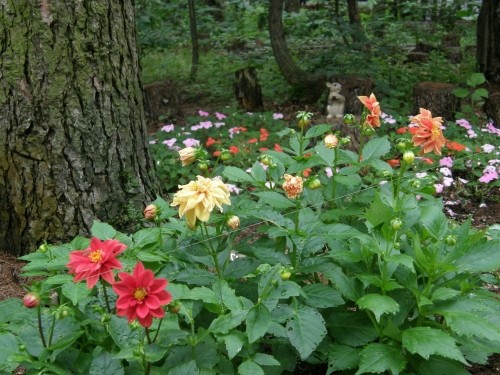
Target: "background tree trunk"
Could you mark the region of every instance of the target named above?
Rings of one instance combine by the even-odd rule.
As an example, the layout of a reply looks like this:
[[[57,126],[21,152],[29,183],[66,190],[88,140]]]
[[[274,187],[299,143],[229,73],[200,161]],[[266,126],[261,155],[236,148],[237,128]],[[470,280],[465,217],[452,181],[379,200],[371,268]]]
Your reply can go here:
[[[500,83],[500,0],[483,0],[477,22],[477,60],[480,72],[484,73],[487,79],[491,82]]]
[[[196,15],[195,8],[195,4],[194,0],[189,0],[188,3],[189,11],[190,31],[192,47],[192,59],[190,75],[190,80],[195,80],[197,74],[199,59],[199,48],[197,28]]]
[[[149,200],[156,189],[151,158],[148,153],[145,127],[144,108],[137,53],[133,0],[113,1],[91,1],[7,0],[0,2],[0,248],[16,255],[34,250],[43,241],[57,242],[68,240],[79,234],[87,234],[94,220],[101,219],[117,226],[131,222],[131,215],[142,212],[142,204]]]
[[[294,61],[286,43],[284,30],[282,20],[283,6],[284,0],[270,0],[269,17],[268,21],[271,43],[274,55],[277,63],[285,79],[294,89],[296,93],[295,96],[301,101],[307,103],[315,103],[323,94],[326,90],[326,77],[308,73],[301,69]]]

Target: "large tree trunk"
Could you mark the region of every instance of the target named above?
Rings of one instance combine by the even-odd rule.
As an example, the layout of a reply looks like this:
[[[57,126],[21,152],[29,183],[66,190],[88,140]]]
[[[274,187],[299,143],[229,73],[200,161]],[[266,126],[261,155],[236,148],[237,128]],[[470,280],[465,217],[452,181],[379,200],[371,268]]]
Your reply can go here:
[[[286,43],[284,30],[282,20],[283,6],[284,0],[270,0],[269,11],[269,19],[268,19],[271,44],[276,61],[285,79],[294,89],[296,93],[296,97],[301,101],[305,103],[315,103],[322,95],[325,91],[326,77],[308,73],[301,69],[294,61]]]
[[[477,23],[477,60],[480,71],[484,73],[487,79],[491,82],[500,82],[500,0],[483,0]]]
[[[133,1],[97,1],[7,0],[0,3],[0,248],[16,255],[31,251],[45,240],[53,242],[65,241],[79,234],[87,234],[94,220],[100,219],[118,226],[131,222],[131,208],[141,209],[144,202],[149,200],[156,189],[151,159],[147,147],[143,99],[139,74]]]

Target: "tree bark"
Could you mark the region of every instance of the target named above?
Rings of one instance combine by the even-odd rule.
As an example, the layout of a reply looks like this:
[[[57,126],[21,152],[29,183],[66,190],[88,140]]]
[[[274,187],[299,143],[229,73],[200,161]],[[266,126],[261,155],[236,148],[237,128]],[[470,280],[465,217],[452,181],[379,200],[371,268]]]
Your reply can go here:
[[[500,83],[500,0],[483,0],[477,22],[477,61],[480,72],[484,73],[485,77],[491,82]]]
[[[190,27],[190,31],[192,47],[192,59],[190,75],[190,80],[195,80],[197,74],[199,59],[199,45],[198,40],[197,25],[195,8],[195,4],[194,0],[188,0],[189,14]]]
[[[284,0],[270,0],[268,23],[272,48],[277,63],[285,79],[295,89],[297,98],[304,103],[315,103],[321,97],[325,90],[326,77],[317,75],[311,74],[303,70],[297,65],[293,59],[286,43],[285,34],[282,21],[283,6]]]
[[[87,235],[95,218],[106,221],[122,229],[142,210],[142,205],[154,196],[156,189],[152,160],[147,149],[144,107],[137,52],[133,0],[97,1],[5,0],[0,5],[0,248],[16,255],[32,251],[44,241],[57,242],[66,241],[79,234]]]

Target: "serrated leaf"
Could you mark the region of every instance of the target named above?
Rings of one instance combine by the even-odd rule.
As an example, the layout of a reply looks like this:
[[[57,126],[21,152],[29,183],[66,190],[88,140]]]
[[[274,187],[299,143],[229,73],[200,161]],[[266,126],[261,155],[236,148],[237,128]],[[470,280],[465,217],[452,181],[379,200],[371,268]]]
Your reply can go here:
[[[246,331],[248,338],[249,343],[252,343],[264,336],[269,326],[271,320],[271,316],[266,306],[260,303],[255,305],[250,309],[246,318]]]
[[[209,331],[215,333],[223,333],[223,334],[227,333],[232,329],[236,327],[242,323],[246,316],[248,312],[247,310],[241,310],[239,311],[233,311],[228,314],[224,315],[220,315],[220,316],[213,320],[209,327]]]
[[[328,353],[328,370],[327,375],[331,374],[332,372],[356,368],[359,366],[361,349],[354,348],[350,346],[338,344],[332,344]]]
[[[362,297],[356,302],[358,306],[362,309],[366,309],[372,311],[375,316],[377,321],[379,321],[382,314],[396,314],[399,310],[399,305],[394,299],[390,297],[385,295],[375,294],[367,294]]]
[[[477,245],[471,248],[462,256],[455,260],[454,265],[462,270],[472,272],[484,272],[495,271],[500,268],[500,241],[496,241],[492,240],[480,245]]]
[[[91,232],[92,236],[96,237],[102,240],[106,240],[114,238],[116,234],[116,230],[110,225],[106,223],[96,220],[94,220],[94,221],[91,228]]]
[[[371,140],[363,147],[362,154],[362,164],[367,164],[370,160],[381,157],[386,154],[390,151],[391,145],[388,139],[384,137],[380,138],[375,138]]]
[[[457,346],[455,339],[445,332],[441,330],[428,327],[413,327],[404,331],[402,335],[402,344],[411,354],[418,354],[424,358],[429,359],[431,355],[436,355],[460,361],[465,364],[468,364]]]
[[[92,289],[87,288],[86,283],[77,283],[71,282],[62,285],[61,290],[63,295],[67,298],[75,305],[77,305],[79,301],[88,295]]]
[[[254,361],[258,364],[262,366],[279,366],[280,364],[272,355],[261,353],[256,353],[253,358]]]
[[[8,332],[0,334],[0,370],[3,364],[7,364],[7,359],[8,361],[9,356],[19,351],[19,345],[14,335]]]
[[[401,353],[399,348],[389,346],[384,344],[377,343],[373,343],[366,346],[360,353],[361,359],[359,368],[355,375],[358,375],[366,373],[383,373],[387,371],[390,371],[392,375],[397,375],[406,367],[406,360]]]
[[[251,174],[254,179],[259,182],[265,182],[267,179],[266,172],[260,162],[256,161],[253,165],[251,169]]]
[[[264,203],[269,205],[272,207],[280,210],[283,209],[294,207],[297,205],[292,201],[281,194],[277,192],[273,191],[264,191],[262,192],[253,193],[253,195],[258,196],[260,199],[259,203]]]
[[[301,306],[296,312],[292,319],[287,323],[286,327],[287,335],[292,345],[298,352],[302,360],[304,360],[316,349],[327,333],[324,320],[321,314],[315,309],[305,306]]]
[[[481,317],[479,313],[476,314],[463,312],[443,312],[446,322],[453,332],[457,333],[459,335],[463,335],[469,337],[483,337],[500,343],[500,328],[496,325]]]
[[[341,296],[340,292],[326,285],[320,284],[308,284],[310,285],[305,285],[302,289],[306,296],[306,302],[309,306],[317,308],[322,308],[335,307],[344,304],[345,302]]]
[[[113,359],[111,354],[107,352],[101,352],[100,354],[96,355],[93,359],[89,369],[89,375],[98,375],[107,374],[122,375],[124,374],[124,370],[120,360],[116,359]]]
[[[435,375],[439,374],[454,375],[470,375],[471,373],[465,369],[463,365],[456,361],[453,361],[446,358],[438,357],[432,357],[428,360],[424,360],[419,363],[417,367],[417,375]]]
[[[231,181],[240,182],[254,182],[254,179],[247,173],[241,169],[236,167],[230,166],[226,166],[223,171],[222,175]]]

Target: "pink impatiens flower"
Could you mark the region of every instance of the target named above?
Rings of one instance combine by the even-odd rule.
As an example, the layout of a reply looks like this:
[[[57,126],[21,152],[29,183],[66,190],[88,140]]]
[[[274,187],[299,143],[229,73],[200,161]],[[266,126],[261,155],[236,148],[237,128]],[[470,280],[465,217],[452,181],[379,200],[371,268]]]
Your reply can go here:
[[[218,112],[215,112],[215,115],[218,120],[221,120],[226,119],[226,115],[223,114]]]
[[[153,317],[164,318],[164,312],[162,306],[169,304],[173,297],[165,289],[169,282],[163,278],[154,278],[154,274],[151,270],[145,269],[142,263],[138,262],[135,267],[132,274],[121,272],[118,276],[121,281],[119,281],[113,284],[113,289],[118,296],[116,304],[117,315],[126,317],[129,322],[137,319],[142,326],[147,328],[151,326]]]
[[[174,125],[172,124],[167,124],[169,125],[164,125],[161,129],[162,131],[167,132],[172,132],[174,129]]]
[[[209,116],[209,113],[205,111],[201,110],[198,111],[199,116],[205,117]]]
[[[102,241],[98,238],[92,237],[89,248],[82,250],[76,250],[71,252],[69,256],[70,260],[67,264],[70,274],[74,275],[74,281],[77,282],[82,280],[86,280],[88,288],[93,288],[101,276],[106,281],[112,285],[115,281],[113,273],[113,269],[121,269],[122,265],[115,257],[124,251],[127,246],[114,239]]]
[[[489,165],[483,170],[483,174],[479,179],[480,182],[485,183],[490,183],[490,182],[499,178],[498,172],[497,172],[495,167],[491,165]]]
[[[186,147],[196,147],[200,145],[200,141],[193,138],[188,138],[184,140],[183,143]]]
[[[281,113],[274,113],[273,115],[273,119],[276,120],[285,118],[283,117],[285,116]]]
[[[439,165],[443,167],[445,167],[452,168],[453,164],[453,159],[450,157],[445,157],[439,160]]]

